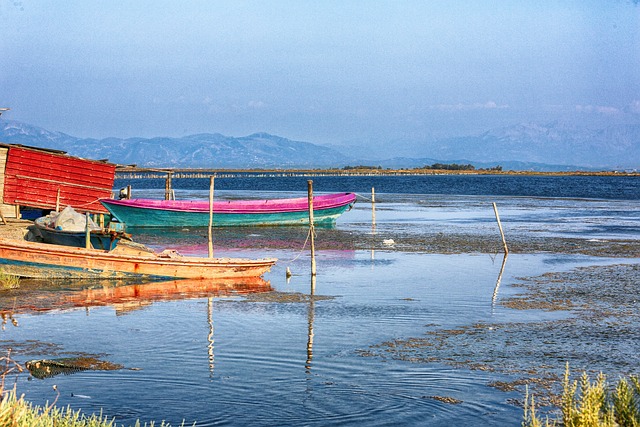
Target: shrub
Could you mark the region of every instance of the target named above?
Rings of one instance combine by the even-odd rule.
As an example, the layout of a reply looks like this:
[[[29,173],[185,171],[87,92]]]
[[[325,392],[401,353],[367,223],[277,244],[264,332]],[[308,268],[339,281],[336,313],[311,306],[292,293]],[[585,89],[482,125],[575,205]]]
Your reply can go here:
[[[640,380],[633,375],[629,379],[621,378],[615,387],[608,387],[605,375],[601,373],[593,383],[587,374],[583,373],[579,381],[569,381],[569,366],[567,365],[563,382],[562,409],[562,425],[566,427],[640,427]],[[544,422],[536,416],[534,397],[529,397],[528,390],[525,398],[523,427],[546,427],[558,425],[558,420],[551,420],[547,418]]]

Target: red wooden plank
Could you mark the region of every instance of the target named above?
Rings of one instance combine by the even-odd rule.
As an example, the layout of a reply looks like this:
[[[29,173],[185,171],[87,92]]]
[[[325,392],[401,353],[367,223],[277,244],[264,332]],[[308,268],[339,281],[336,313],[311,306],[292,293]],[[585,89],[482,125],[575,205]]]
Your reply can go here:
[[[55,209],[59,190],[60,194],[59,202],[62,207],[69,205],[80,211],[85,211],[107,213],[106,209],[98,202],[99,198],[107,198],[111,196],[115,174],[115,165],[107,163],[89,160],[53,153],[18,147],[10,147],[5,170],[5,180],[4,197],[5,203],[17,204],[47,209]]]

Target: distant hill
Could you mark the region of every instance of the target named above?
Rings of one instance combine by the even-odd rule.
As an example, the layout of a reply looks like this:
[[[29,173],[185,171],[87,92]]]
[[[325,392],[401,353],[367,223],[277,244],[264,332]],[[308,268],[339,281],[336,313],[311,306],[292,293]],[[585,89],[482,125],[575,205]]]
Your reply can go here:
[[[503,171],[528,171],[563,172],[580,170],[585,171],[590,171],[603,170],[603,168],[597,168],[584,166],[570,165],[563,165],[543,163],[515,161],[493,161],[481,162],[464,159],[452,159],[445,161],[438,160],[430,158],[414,158],[400,157],[369,162],[372,166],[379,166],[385,169],[416,168],[433,165],[439,163],[465,165],[469,164],[473,165],[476,169],[491,169],[501,165]]]
[[[553,122],[548,124],[526,123],[490,130],[478,135],[472,135],[425,141],[393,141],[385,145],[393,147],[394,157],[388,158],[389,151],[381,144],[363,144],[353,140],[347,145],[332,145],[332,148],[361,157],[369,156],[369,163],[393,168],[403,165],[413,167],[437,162],[444,163],[472,164],[478,168],[500,165],[506,170],[560,171],[573,170],[609,170],[640,169],[640,125],[621,125],[598,129],[579,128],[562,122]]]
[[[640,125],[625,125],[593,130],[573,127],[562,123],[555,122],[547,125],[529,124],[522,124],[489,131],[478,136],[444,139],[423,146],[429,157],[450,159],[461,158],[471,159],[475,162],[501,162],[505,168],[507,163],[511,161],[561,166],[579,167],[587,169],[633,169],[640,168]]]
[[[82,139],[58,132],[54,132],[19,122],[0,119],[0,142],[63,150],[72,155],[94,159],[105,159],[122,165],[135,164],[140,167],[175,168],[266,168],[280,169],[303,168],[340,168],[345,166],[365,165],[380,166],[384,168],[412,168],[439,163],[473,164],[477,168],[500,166],[505,170],[557,171],[578,170],[640,169],[640,125],[626,125],[597,130],[578,128],[557,122],[545,125],[523,124],[492,130],[479,135],[416,143],[397,141],[381,146],[326,146],[288,139],[264,133],[257,133],[242,137],[232,137],[219,134],[200,134],[181,137]],[[400,157],[402,152],[410,152],[412,156]]]
[[[306,142],[295,141],[264,133],[258,133],[243,137],[230,137],[219,134],[199,134],[176,138],[161,137],[151,138],[131,138],[81,139],[57,132],[52,132],[16,121],[0,120],[0,142],[21,144],[38,147],[63,150],[72,155],[94,159],[107,159],[112,162],[125,165],[132,164],[143,167],[204,168],[286,168],[342,167],[350,161],[347,157],[335,150]]]

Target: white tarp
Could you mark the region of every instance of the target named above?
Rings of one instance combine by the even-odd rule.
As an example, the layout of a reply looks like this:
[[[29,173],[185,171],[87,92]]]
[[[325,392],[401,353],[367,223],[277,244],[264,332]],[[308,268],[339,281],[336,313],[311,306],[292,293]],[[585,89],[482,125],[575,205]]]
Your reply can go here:
[[[86,230],[86,215],[77,212],[70,206],[66,206],[60,213],[52,212],[50,215],[54,228],[60,230],[80,232]],[[91,230],[99,230],[101,229],[89,216],[89,226]]]

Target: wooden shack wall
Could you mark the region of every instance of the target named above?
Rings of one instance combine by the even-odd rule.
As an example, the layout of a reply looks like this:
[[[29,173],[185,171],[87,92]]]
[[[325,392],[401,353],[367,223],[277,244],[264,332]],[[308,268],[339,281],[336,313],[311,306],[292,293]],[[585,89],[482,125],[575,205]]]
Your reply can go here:
[[[107,163],[78,158],[62,154],[15,146],[9,146],[4,173],[4,203],[46,209],[55,209],[58,201],[61,209],[67,206],[71,206],[79,212],[106,213],[106,209],[99,203],[99,199],[111,197],[115,173],[115,165]]]
[[[9,204],[5,204],[4,201],[3,192],[0,191],[0,210],[5,218],[15,218],[19,215],[18,211],[17,206]],[[8,149],[4,147],[0,147],[0,189],[4,188],[5,178],[5,169],[7,161]]]

